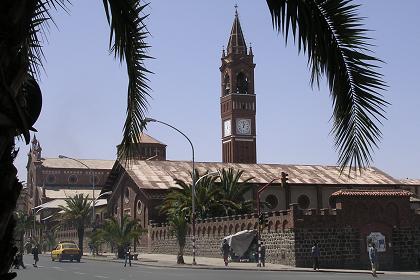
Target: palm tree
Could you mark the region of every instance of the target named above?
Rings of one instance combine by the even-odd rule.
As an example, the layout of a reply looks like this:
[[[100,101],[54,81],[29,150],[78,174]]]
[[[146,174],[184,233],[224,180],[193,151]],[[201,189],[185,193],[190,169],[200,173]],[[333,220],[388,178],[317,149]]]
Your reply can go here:
[[[102,240],[101,232],[97,230],[96,230],[92,232],[91,232],[89,236],[90,242],[93,248],[93,254],[99,255],[99,248],[104,242],[103,238]]]
[[[8,197],[9,204],[5,205],[0,218],[0,241],[5,247],[0,256],[0,276],[6,275],[13,257],[13,250],[12,245],[14,220],[12,216],[22,186],[16,178],[17,171],[13,164],[13,160],[16,156],[15,143],[16,137],[22,137],[28,145],[30,138],[29,130],[36,131],[33,127],[41,111],[42,100],[40,88],[38,82],[43,61],[42,38],[46,38],[48,34],[48,25],[52,20],[52,12],[56,9],[68,10],[68,0],[29,0],[25,1],[3,0],[0,5],[0,61],[0,197]],[[126,61],[128,77],[128,90],[127,115],[125,123],[119,158],[129,159],[136,148],[128,143],[138,142],[145,110],[147,109],[148,88],[146,75],[150,72],[144,67],[144,60],[150,58],[146,53],[148,46],[145,42],[148,32],[146,28],[144,10],[147,4],[141,4],[141,0],[103,0],[106,15],[110,29],[110,50],[119,61]]]
[[[16,223],[15,232],[16,235],[19,239],[19,248],[20,252],[24,252],[24,239],[25,233],[26,233],[33,228],[33,216],[27,214],[22,211],[16,211],[15,214]]]
[[[110,244],[112,248],[117,248],[117,254],[119,258],[124,258],[124,249],[133,241],[137,241],[138,239],[145,230],[142,229],[137,220],[130,220],[129,216],[124,216],[121,223],[114,217],[105,220],[103,227],[97,230],[97,234],[106,242]]]
[[[188,224],[187,222],[185,213],[181,211],[171,211],[168,217],[169,222],[171,229],[171,230],[176,237],[178,244],[178,248],[179,248],[177,256],[177,264],[184,264],[184,257],[183,259],[184,250],[186,242],[186,238],[188,229]]]
[[[202,178],[195,187],[195,197],[196,213],[197,217],[202,219],[215,216],[221,210],[216,199],[218,191],[215,185],[215,182],[218,176],[208,176]],[[175,179],[175,183],[177,186],[171,188],[163,203],[160,207],[160,212],[169,214],[172,211],[182,212],[190,216],[192,212],[192,183],[187,183],[180,179]],[[198,170],[195,170],[195,177],[199,178],[209,173],[207,172],[202,175],[199,174]],[[191,179],[193,175],[190,173]]]
[[[342,171],[348,166],[350,171],[352,167],[356,168],[368,166],[372,160],[371,151],[376,148],[381,137],[381,132],[378,126],[384,118],[384,109],[389,103],[384,100],[380,92],[386,88],[382,75],[377,72],[379,59],[368,54],[371,45],[366,34],[367,30],[363,27],[357,11],[358,6],[350,0],[267,0],[274,27],[285,36],[286,44],[290,32],[298,46],[298,50],[308,54],[308,62],[311,72],[311,85],[319,85],[320,76],[326,75],[334,107],[332,132],[335,137],[335,145],[339,153],[338,161]]]
[[[83,255],[83,241],[85,230],[85,226],[89,223],[91,216],[91,201],[89,201],[89,195],[85,196],[82,194],[78,194],[73,197],[65,199],[66,206],[59,206],[63,212],[60,217],[63,224],[69,224],[75,227],[77,232],[78,238],[78,242],[81,255]]]
[[[241,179],[244,171],[242,170],[235,170],[232,168],[227,169],[229,170],[223,169],[219,170],[220,185],[219,188],[219,196],[218,198],[222,206],[224,211],[224,215],[231,215],[248,213],[252,211],[252,200],[244,200],[244,194],[251,190],[252,187],[253,186],[247,183],[254,178],[250,177],[245,179]]]

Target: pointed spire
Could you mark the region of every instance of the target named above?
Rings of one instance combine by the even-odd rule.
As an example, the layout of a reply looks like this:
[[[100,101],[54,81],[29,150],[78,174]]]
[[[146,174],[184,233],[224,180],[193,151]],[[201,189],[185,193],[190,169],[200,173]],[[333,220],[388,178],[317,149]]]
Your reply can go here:
[[[247,49],[240,23],[237,9],[238,5],[235,5],[235,17],[232,28],[227,48],[227,53],[228,55],[232,53],[239,54],[245,54],[247,53]]]

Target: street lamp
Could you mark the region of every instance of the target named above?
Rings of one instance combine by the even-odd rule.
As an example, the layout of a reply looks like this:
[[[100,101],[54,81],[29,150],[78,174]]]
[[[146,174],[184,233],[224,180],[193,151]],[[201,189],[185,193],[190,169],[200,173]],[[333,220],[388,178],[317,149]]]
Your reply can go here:
[[[192,264],[196,266],[196,261],[195,257],[196,253],[195,238],[195,183],[196,185],[195,178],[195,169],[194,152],[194,148],[192,143],[190,139],[181,131],[175,127],[169,124],[152,118],[147,118],[147,116],[144,120],[145,123],[152,122],[157,122],[165,125],[175,130],[186,138],[191,146],[192,152],[192,216],[193,236],[192,238],[193,242],[193,260]]]
[[[94,173],[90,167],[84,163],[77,159],[62,155],[57,156],[62,159],[64,158],[67,159],[73,160],[77,162],[87,168],[90,173],[91,173],[92,177],[92,200],[93,204],[92,211],[92,229],[94,228],[95,224],[95,209],[94,205],[95,201],[95,180]]]
[[[257,209],[258,223],[259,221],[257,234],[258,246],[258,262],[257,266],[261,268],[261,230],[260,217],[261,213],[260,204],[260,195],[262,192],[263,191],[275,181],[281,179],[279,178],[275,178],[271,180],[271,181],[260,188],[258,189],[257,194]]]

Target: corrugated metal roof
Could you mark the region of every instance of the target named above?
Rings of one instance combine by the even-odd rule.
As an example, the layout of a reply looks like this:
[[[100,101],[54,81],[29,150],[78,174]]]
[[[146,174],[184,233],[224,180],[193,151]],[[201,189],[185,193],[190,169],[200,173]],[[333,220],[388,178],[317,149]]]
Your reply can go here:
[[[51,168],[76,169],[85,169],[87,168],[75,160],[64,158],[43,158],[42,161],[42,165],[47,168]],[[92,169],[103,169],[108,170],[112,169],[113,165],[115,162],[115,160],[107,160],[85,159],[77,159],[79,160],[88,166]]]
[[[364,190],[348,189],[346,190],[340,190],[335,192],[330,196],[341,196],[354,197],[367,196],[371,197],[372,196],[376,197],[380,196],[395,197],[409,197],[414,195],[412,192],[404,190]]]
[[[67,205],[65,199],[56,199],[52,200],[37,206],[36,209],[43,208],[47,209],[48,208],[57,209],[61,207],[59,206],[63,206],[66,207]],[[107,200],[105,199],[98,199],[97,201],[96,199],[95,206],[97,207],[102,206],[107,204]]]
[[[407,179],[403,179],[399,180],[401,181],[401,183],[408,185],[419,185],[420,187],[420,179],[413,179],[405,178]]]
[[[340,175],[339,168],[335,166],[309,165],[258,164],[219,163],[207,162],[195,162],[195,168],[198,169],[200,174],[204,174],[207,171],[212,172],[224,168],[233,168],[239,170],[244,170],[243,178],[254,177],[250,182],[263,184],[268,182],[277,177],[280,177],[281,172],[285,172],[289,174],[289,183],[294,184],[361,185],[384,185],[393,184],[398,185],[400,182],[378,169],[372,167],[363,171],[361,176],[352,171],[351,178],[345,174]],[[192,170],[192,165],[191,161],[143,161],[135,160],[127,171],[136,184],[146,189],[166,189],[170,187],[175,186],[174,181],[175,178],[190,182],[191,180],[190,174]]]
[[[64,199],[69,197],[73,197],[78,194],[82,194],[85,196],[89,196],[90,200],[92,197],[92,188],[88,189],[74,188],[71,189],[67,188],[61,188],[58,187],[54,188],[45,188],[45,193],[47,198],[56,199]],[[102,190],[96,189],[95,189],[95,198],[97,198]]]
[[[159,141],[147,134],[143,132],[140,135],[140,143],[144,143],[157,144],[165,145],[166,146],[165,144]]]

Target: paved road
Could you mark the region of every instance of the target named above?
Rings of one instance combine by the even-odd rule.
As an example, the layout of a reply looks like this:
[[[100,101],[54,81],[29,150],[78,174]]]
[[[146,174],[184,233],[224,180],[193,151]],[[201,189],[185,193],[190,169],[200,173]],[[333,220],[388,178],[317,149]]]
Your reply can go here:
[[[178,268],[169,268],[145,266],[141,266],[123,267],[121,263],[95,261],[91,260],[84,260],[80,263],[74,262],[53,262],[47,257],[41,255],[38,268],[32,267],[31,262],[32,260],[30,255],[26,255],[23,259],[28,268],[18,270],[18,280],[73,280],[77,279],[84,280],[125,280],[136,279],[159,280],[186,280],[190,279],[211,280],[252,280],[256,279],[273,280],[291,280],[310,279],[316,280],[333,279],[358,280],[373,279],[372,276],[365,274],[356,274],[313,272],[276,272],[254,271],[222,270],[217,270]],[[404,280],[419,279],[417,276],[378,275],[380,279]]]

